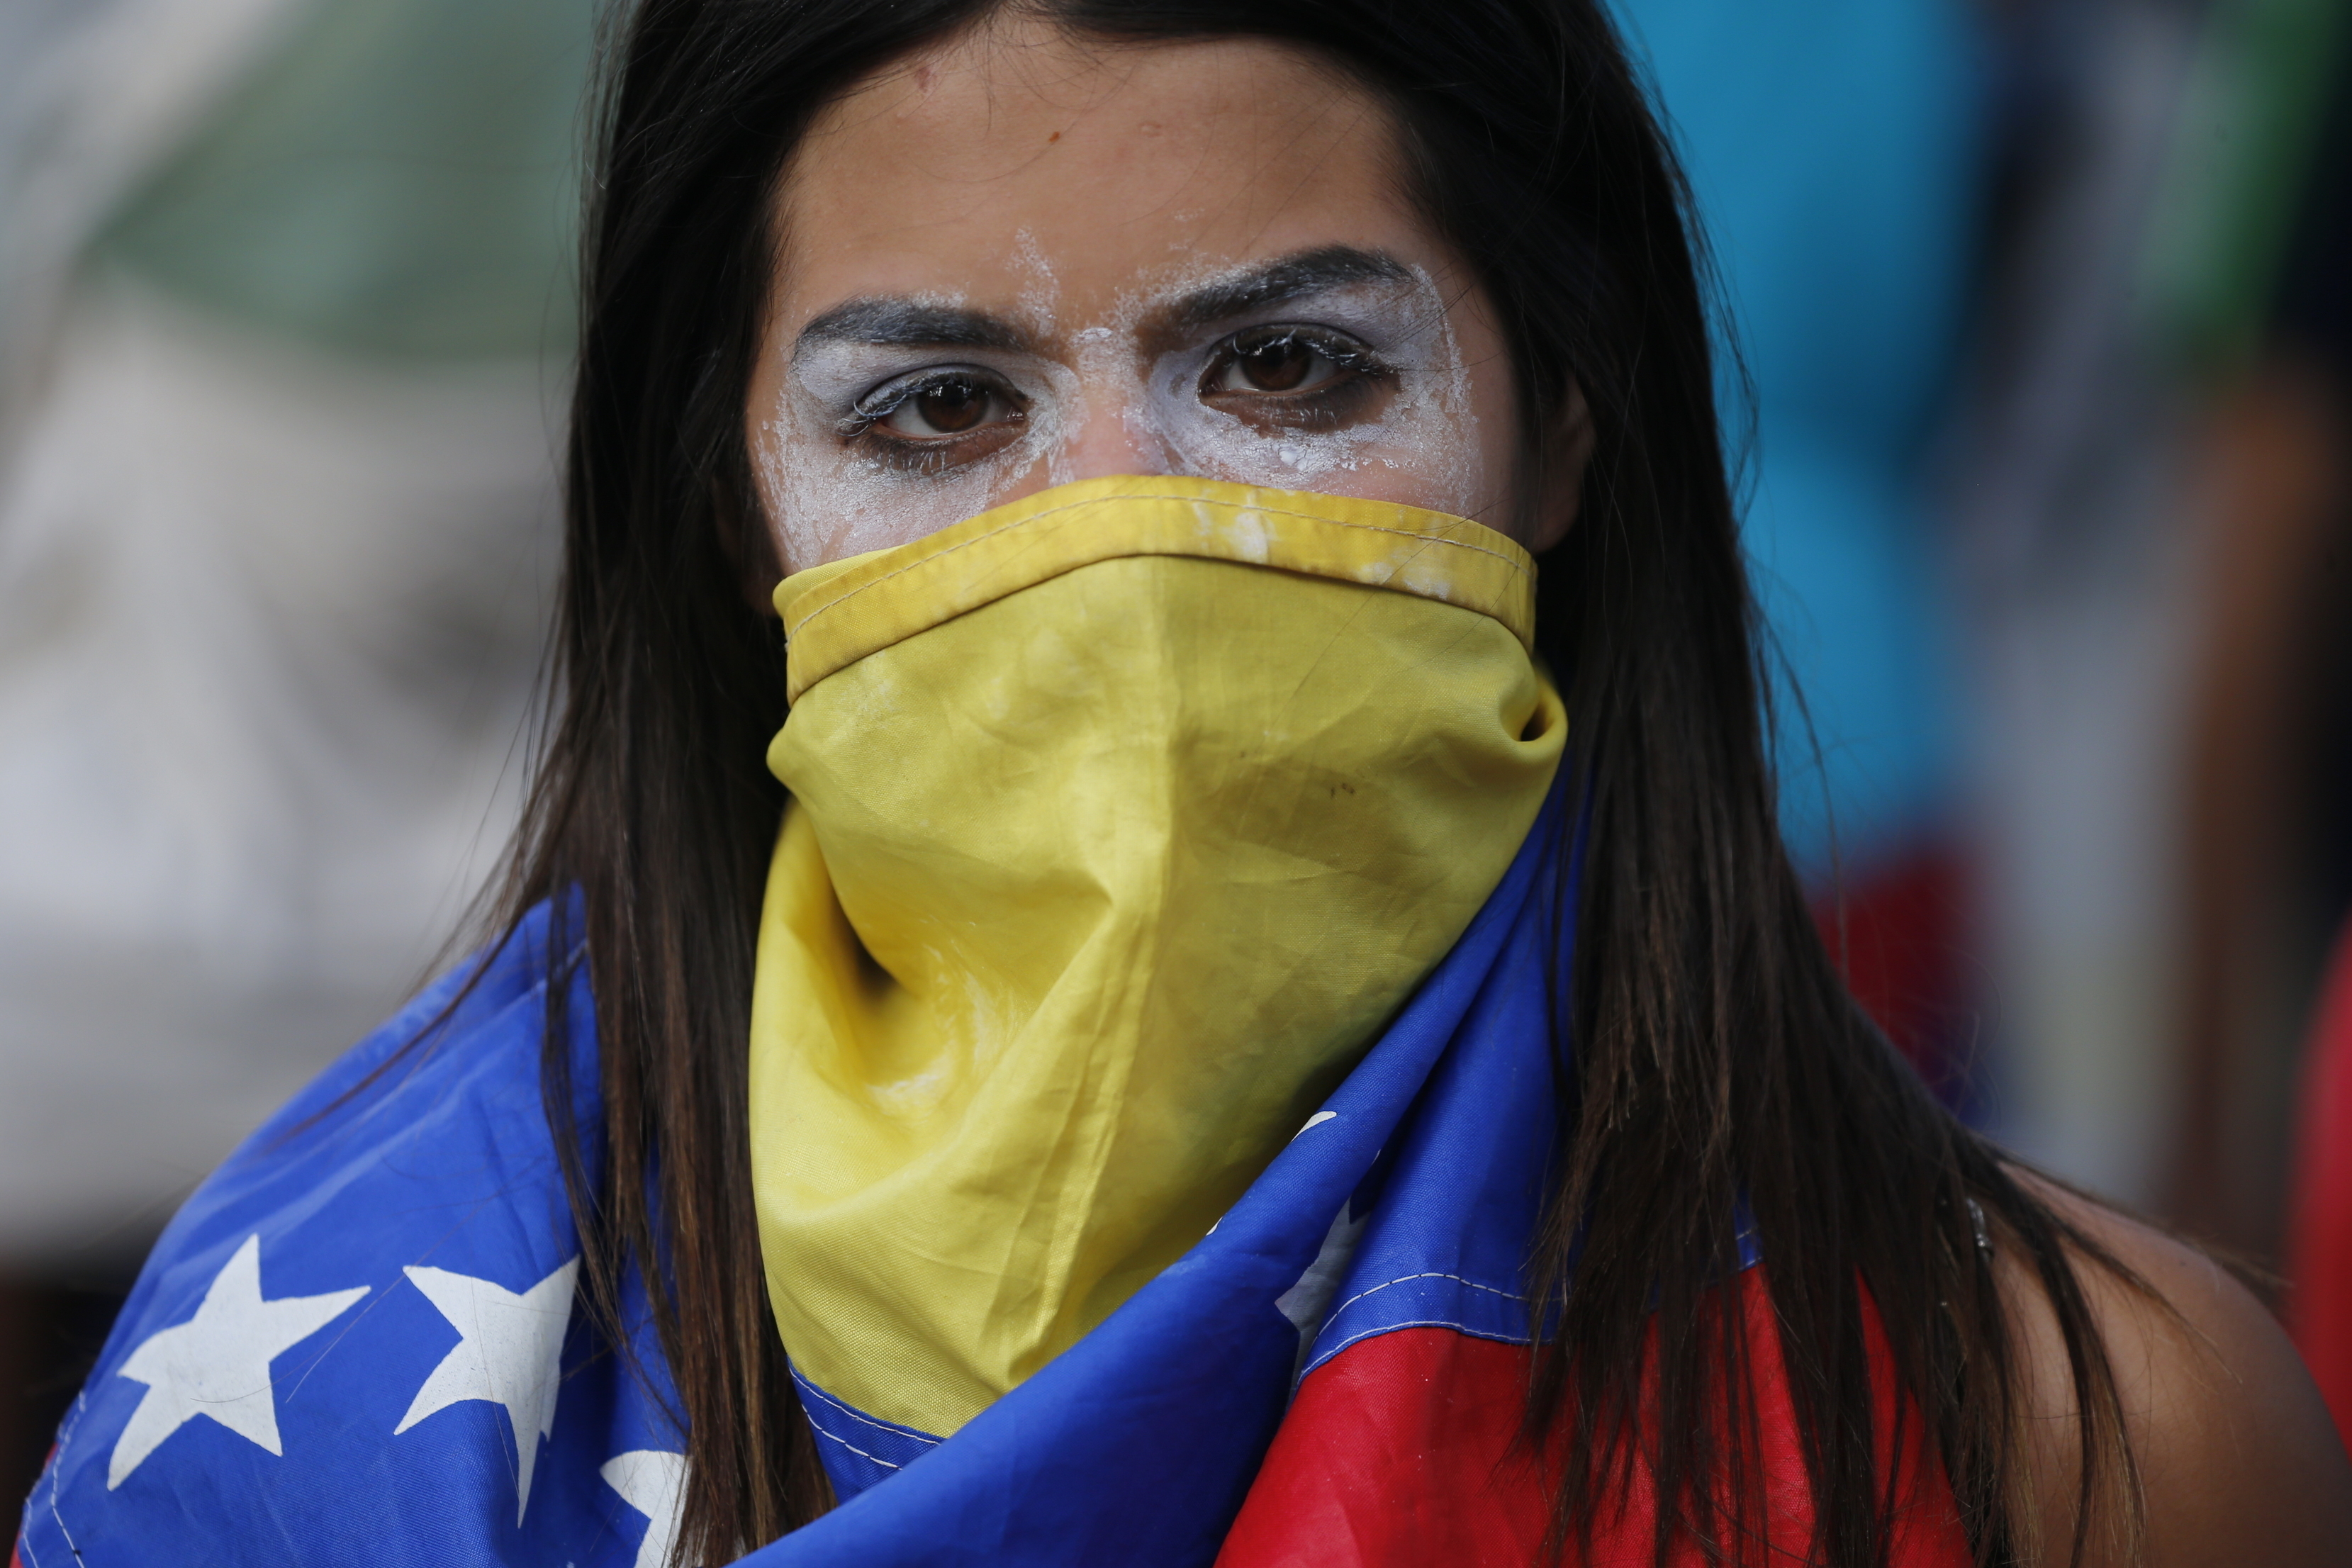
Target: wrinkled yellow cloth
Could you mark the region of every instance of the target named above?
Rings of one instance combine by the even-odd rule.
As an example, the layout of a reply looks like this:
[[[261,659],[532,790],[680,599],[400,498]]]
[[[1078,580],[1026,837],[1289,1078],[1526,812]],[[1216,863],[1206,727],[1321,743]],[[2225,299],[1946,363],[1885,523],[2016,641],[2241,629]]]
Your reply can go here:
[[[1562,706],[1530,657],[1533,563],[1514,542],[1472,521],[1392,505],[1161,477],[1064,485],[908,544],[796,574],[779,586],[795,701],[768,760],[793,795],[773,858],[760,937],[750,1062],[751,1166],[768,1287],[785,1348],[803,1376],[867,1414],[945,1436],[1068,1346],[1202,1237],[1336,1084],[1469,922],[1537,816],[1565,743]]]

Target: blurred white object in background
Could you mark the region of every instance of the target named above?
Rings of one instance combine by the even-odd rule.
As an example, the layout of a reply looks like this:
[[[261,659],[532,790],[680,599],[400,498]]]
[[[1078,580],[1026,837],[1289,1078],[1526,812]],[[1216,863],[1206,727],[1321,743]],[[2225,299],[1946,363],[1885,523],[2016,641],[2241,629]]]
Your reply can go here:
[[[0,24],[0,1264],[39,1272],[79,1252],[135,1250],[184,1192],[299,1085],[387,1014],[415,984],[504,841],[522,773],[520,730],[539,659],[551,571],[580,93],[586,76],[593,0],[37,0]]]
[[[331,1055],[397,1005],[498,847],[511,807],[499,795],[534,658],[550,508],[547,426],[534,366],[389,374],[221,331],[121,284],[85,289],[56,350],[55,374],[0,494],[0,1253],[37,1254],[137,1215],[190,1184]]]
[[[0,10],[0,444],[20,424],[67,289],[85,246],[129,192],[171,153],[285,33],[305,0],[14,0]]]

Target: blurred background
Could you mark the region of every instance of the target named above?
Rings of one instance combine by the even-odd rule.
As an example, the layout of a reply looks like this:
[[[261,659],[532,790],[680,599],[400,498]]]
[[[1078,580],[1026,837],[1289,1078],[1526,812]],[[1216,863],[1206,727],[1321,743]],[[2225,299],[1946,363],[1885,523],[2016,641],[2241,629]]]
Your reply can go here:
[[[1952,1104],[2030,1159],[2273,1272],[2291,1307],[2313,1152],[2338,1146],[2304,1084],[2322,977],[2352,882],[2352,0],[1612,0],[1673,126],[1715,251],[1750,545],[1778,654],[1775,703],[1789,833],[1854,988]],[[429,966],[511,822],[551,577],[583,112],[600,0],[14,0],[0,11],[0,1490],[26,1486],[143,1253],[178,1199],[279,1100],[389,1011]]]

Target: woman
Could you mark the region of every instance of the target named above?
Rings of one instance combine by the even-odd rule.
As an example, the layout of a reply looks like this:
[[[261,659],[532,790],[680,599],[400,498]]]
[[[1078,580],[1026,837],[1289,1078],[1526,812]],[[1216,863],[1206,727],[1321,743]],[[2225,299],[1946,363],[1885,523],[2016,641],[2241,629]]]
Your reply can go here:
[[[161,1245],[27,1513],[24,1561],[253,1550],[439,1560],[821,1563],[2080,1562],[2336,1561],[2352,1536],[2345,1464],[2296,1362],[2258,1305],[2191,1253],[2011,1166],[1937,1109],[1840,991],[1778,845],[1696,271],[1671,163],[1604,19],[1576,2],[1332,8],[1308,4],[653,4],[636,17],[606,124],[574,420],[562,696],[491,957],[422,998],[205,1184]]]

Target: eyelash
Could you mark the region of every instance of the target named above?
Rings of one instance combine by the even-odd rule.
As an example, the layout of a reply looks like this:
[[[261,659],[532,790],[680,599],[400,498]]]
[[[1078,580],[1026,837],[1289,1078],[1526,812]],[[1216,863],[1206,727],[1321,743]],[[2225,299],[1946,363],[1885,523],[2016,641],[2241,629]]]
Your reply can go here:
[[[950,465],[953,455],[971,439],[986,437],[997,427],[988,426],[966,434],[931,438],[913,438],[876,433],[876,427],[910,401],[932,392],[960,385],[975,387],[1003,400],[1013,409],[1015,422],[1025,419],[1028,401],[1000,377],[972,366],[931,370],[881,385],[858,397],[850,414],[837,422],[836,430],[848,445],[865,449],[894,468],[919,473],[937,472]]]
[[[1237,395],[1276,418],[1271,422],[1309,431],[1337,427],[1356,405],[1397,379],[1398,370],[1354,336],[1331,329],[1286,325],[1250,328],[1230,335],[1216,345],[1199,382],[1202,396]],[[1244,356],[1286,343],[1302,345],[1346,374],[1304,391],[1290,393],[1259,390],[1245,394],[1213,393],[1210,387]]]
[[[1246,328],[1217,342],[1196,384],[1202,399],[1237,395],[1209,390],[1244,355],[1287,342],[1304,346],[1346,374],[1300,393],[1257,391],[1238,395],[1280,426],[1307,430],[1336,427],[1357,403],[1396,379],[1397,370],[1349,333],[1298,326]],[[957,453],[977,438],[1003,442],[1002,422],[964,435],[919,439],[878,432],[877,428],[906,404],[930,392],[961,385],[972,386],[1002,399],[1013,409],[1013,423],[1025,420],[1028,401],[998,375],[971,367],[932,370],[885,384],[860,396],[836,427],[844,441],[905,472],[938,473],[953,465]]]
[[[1286,342],[1302,343],[1342,369],[1382,377],[1395,374],[1392,368],[1359,339],[1335,330],[1299,326],[1279,325],[1245,329],[1230,335],[1214,346],[1212,361],[1202,378],[1206,382],[1246,353]]]

